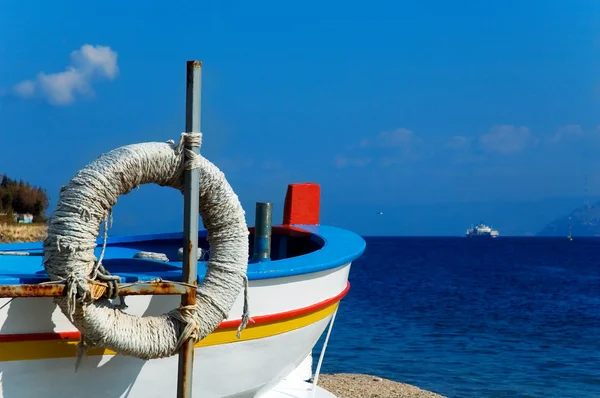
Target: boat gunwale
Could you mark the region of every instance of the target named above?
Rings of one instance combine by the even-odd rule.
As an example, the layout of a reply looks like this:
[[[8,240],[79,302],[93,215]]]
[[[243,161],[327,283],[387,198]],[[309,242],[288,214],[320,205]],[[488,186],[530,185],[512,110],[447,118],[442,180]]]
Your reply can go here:
[[[320,225],[279,225],[273,227],[273,232],[280,235],[295,236],[309,235],[311,240],[317,243],[321,248],[308,253],[288,258],[255,262],[250,261],[247,274],[249,280],[261,280],[314,273],[329,270],[352,262],[364,252],[366,245],[364,239],[354,232],[336,227]],[[127,243],[159,241],[178,239],[183,239],[183,232],[173,232],[169,233],[115,236],[107,238],[107,245],[111,246]],[[46,275],[32,274],[27,279],[23,273],[19,278],[8,274],[0,275],[0,284],[14,285],[23,284],[30,284],[32,279],[42,282],[50,279]],[[39,251],[43,249],[42,242],[29,242],[31,243],[0,244],[0,250],[7,251]],[[146,264],[164,264],[166,263],[145,259],[133,259],[141,265]],[[177,281],[181,276],[171,270],[166,279]],[[198,281],[202,280],[206,271],[202,266],[198,272]],[[207,230],[199,230],[199,238],[206,238]],[[170,262],[166,264],[179,266],[182,262]],[[98,238],[97,243],[102,244],[102,239]],[[111,261],[118,260],[112,257]],[[127,257],[128,262],[133,260]]]

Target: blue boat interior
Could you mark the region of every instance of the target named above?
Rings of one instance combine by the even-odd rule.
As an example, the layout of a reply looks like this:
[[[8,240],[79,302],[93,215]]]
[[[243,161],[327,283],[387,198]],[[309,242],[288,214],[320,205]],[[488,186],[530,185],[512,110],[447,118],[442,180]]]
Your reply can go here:
[[[365,246],[365,241],[353,232],[333,227],[308,225],[297,226],[273,227],[272,234],[270,259],[258,261],[252,259],[254,237],[252,229],[249,237],[250,249],[247,275],[250,280],[274,278],[317,272],[335,268],[352,261],[363,253]],[[182,271],[182,263],[177,254],[183,243],[183,232],[157,234],[108,237],[103,264],[111,274],[120,276],[123,283],[147,281],[159,278],[164,280],[181,281]],[[34,284],[50,280],[42,264],[43,242],[34,243],[0,244],[0,252],[22,252],[39,253],[35,256],[0,255],[0,284]],[[205,274],[207,261],[210,257],[210,249],[206,230],[200,230],[199,235],[199,246],[206,252],[202,259],[198,261],[198,280],[202,280]],[[135,253],[145,251],[166,254],[168,262],[146,259],[134,258]],[[102,240],[98,238],[95,253],[99,258],[102,248]]]

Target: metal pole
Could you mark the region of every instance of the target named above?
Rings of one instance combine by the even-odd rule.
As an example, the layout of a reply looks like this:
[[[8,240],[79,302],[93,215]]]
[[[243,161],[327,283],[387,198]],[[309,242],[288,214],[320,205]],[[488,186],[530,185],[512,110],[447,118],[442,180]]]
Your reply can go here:
[[[253,259],[259,261],[265,261],[270,259],[271,251],[271,237],[272,215],[272,204],[268,202],[265,203],[261,202],[256,203],[255,227],[253,255]]]
[[[188,252],[184,251],[182,273],[182,281],[193,284],[197,284],[197,259],[198,237],[199,189],[199,169],[185,170],[184,201],[184,247]],[[186,108],[186,121],[185,132],[200,133],[201,82],[201,71],[202,63],[198,61],[187,61]],[[179,359],[177,393],[177,398],[192,398],[192,392],[194,347],[194,341],[188,340],[179,351]],[[182,296],[182,306],[196,305],[196,294],[187,294]],[[185,147],[199,154],[200,147]]]

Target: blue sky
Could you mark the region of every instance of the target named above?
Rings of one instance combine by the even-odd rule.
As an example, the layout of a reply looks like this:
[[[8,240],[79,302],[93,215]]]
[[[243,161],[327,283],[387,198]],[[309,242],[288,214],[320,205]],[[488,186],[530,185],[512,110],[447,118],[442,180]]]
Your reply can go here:
[[[97,3],[75,1],[5,0],[0,6],[0,139],[4,149],[0,157],[0,171],[45,187],[52,199],[76,171],[105,151],[134,142],[175,140],[184,128],[185,60],[203,60],[202,153],[222,169],[241,199],[252,223],[255,201],[274,201],[277,221],[288,182],[315,181],[323,186],[323,222],[350,228],[364,234],[459,234],[481,218],[517,235],[530,232],[581,202],[586,174],[591,196],[600,196],[600,63],[600,3],[593,1],[383,1],[361,2],[204,1],[159,3],[106,1]],[[165,188],[146,187],[124,198],[115,206],[115,232],[147,232],[181,228],[181,197]],[[549,209],[534,217],[529,209]]]

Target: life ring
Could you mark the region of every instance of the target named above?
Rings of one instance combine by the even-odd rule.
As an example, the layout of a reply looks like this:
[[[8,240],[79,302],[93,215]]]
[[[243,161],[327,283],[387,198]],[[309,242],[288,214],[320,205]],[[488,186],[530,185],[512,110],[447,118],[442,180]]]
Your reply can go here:
[[[183,134],[181,143],[143,143],[120,147],[101,156],[78,172],[70,182],[62,188],[57,206],[48,223],[48,236],[44,243],[44,266],[52,280],[66,282],[68,295],[56,299],[63,313],[69,317],[85,339],[84,344],[107,348],[121,354],[146,359],[166,357],[175,354],[187,336],[183,336],[186,329],[196,341],[208,336],[227,316],[243,287],[247,288],[246,274],[249,250],[248,231],[242,206],[222,172],[205,158],[183,149],[184,141],[189,138],[199,142],[199,134]],[[193,308],[181,307],[159,316],[138,317],[126,313],[107,298],[95,300],[90,293],[89,283],[98,273],[102,266],[94,254],[101,223],[107,220],[111,210],[119,197],[142,184],[152,183],[184,190],[184,168],[200,168],[200,186],[199,211],[207,230],[211,253],[205,278],[197,287],[196,304]],[[243,325],[247,322],[247,302],[244,306]]]

